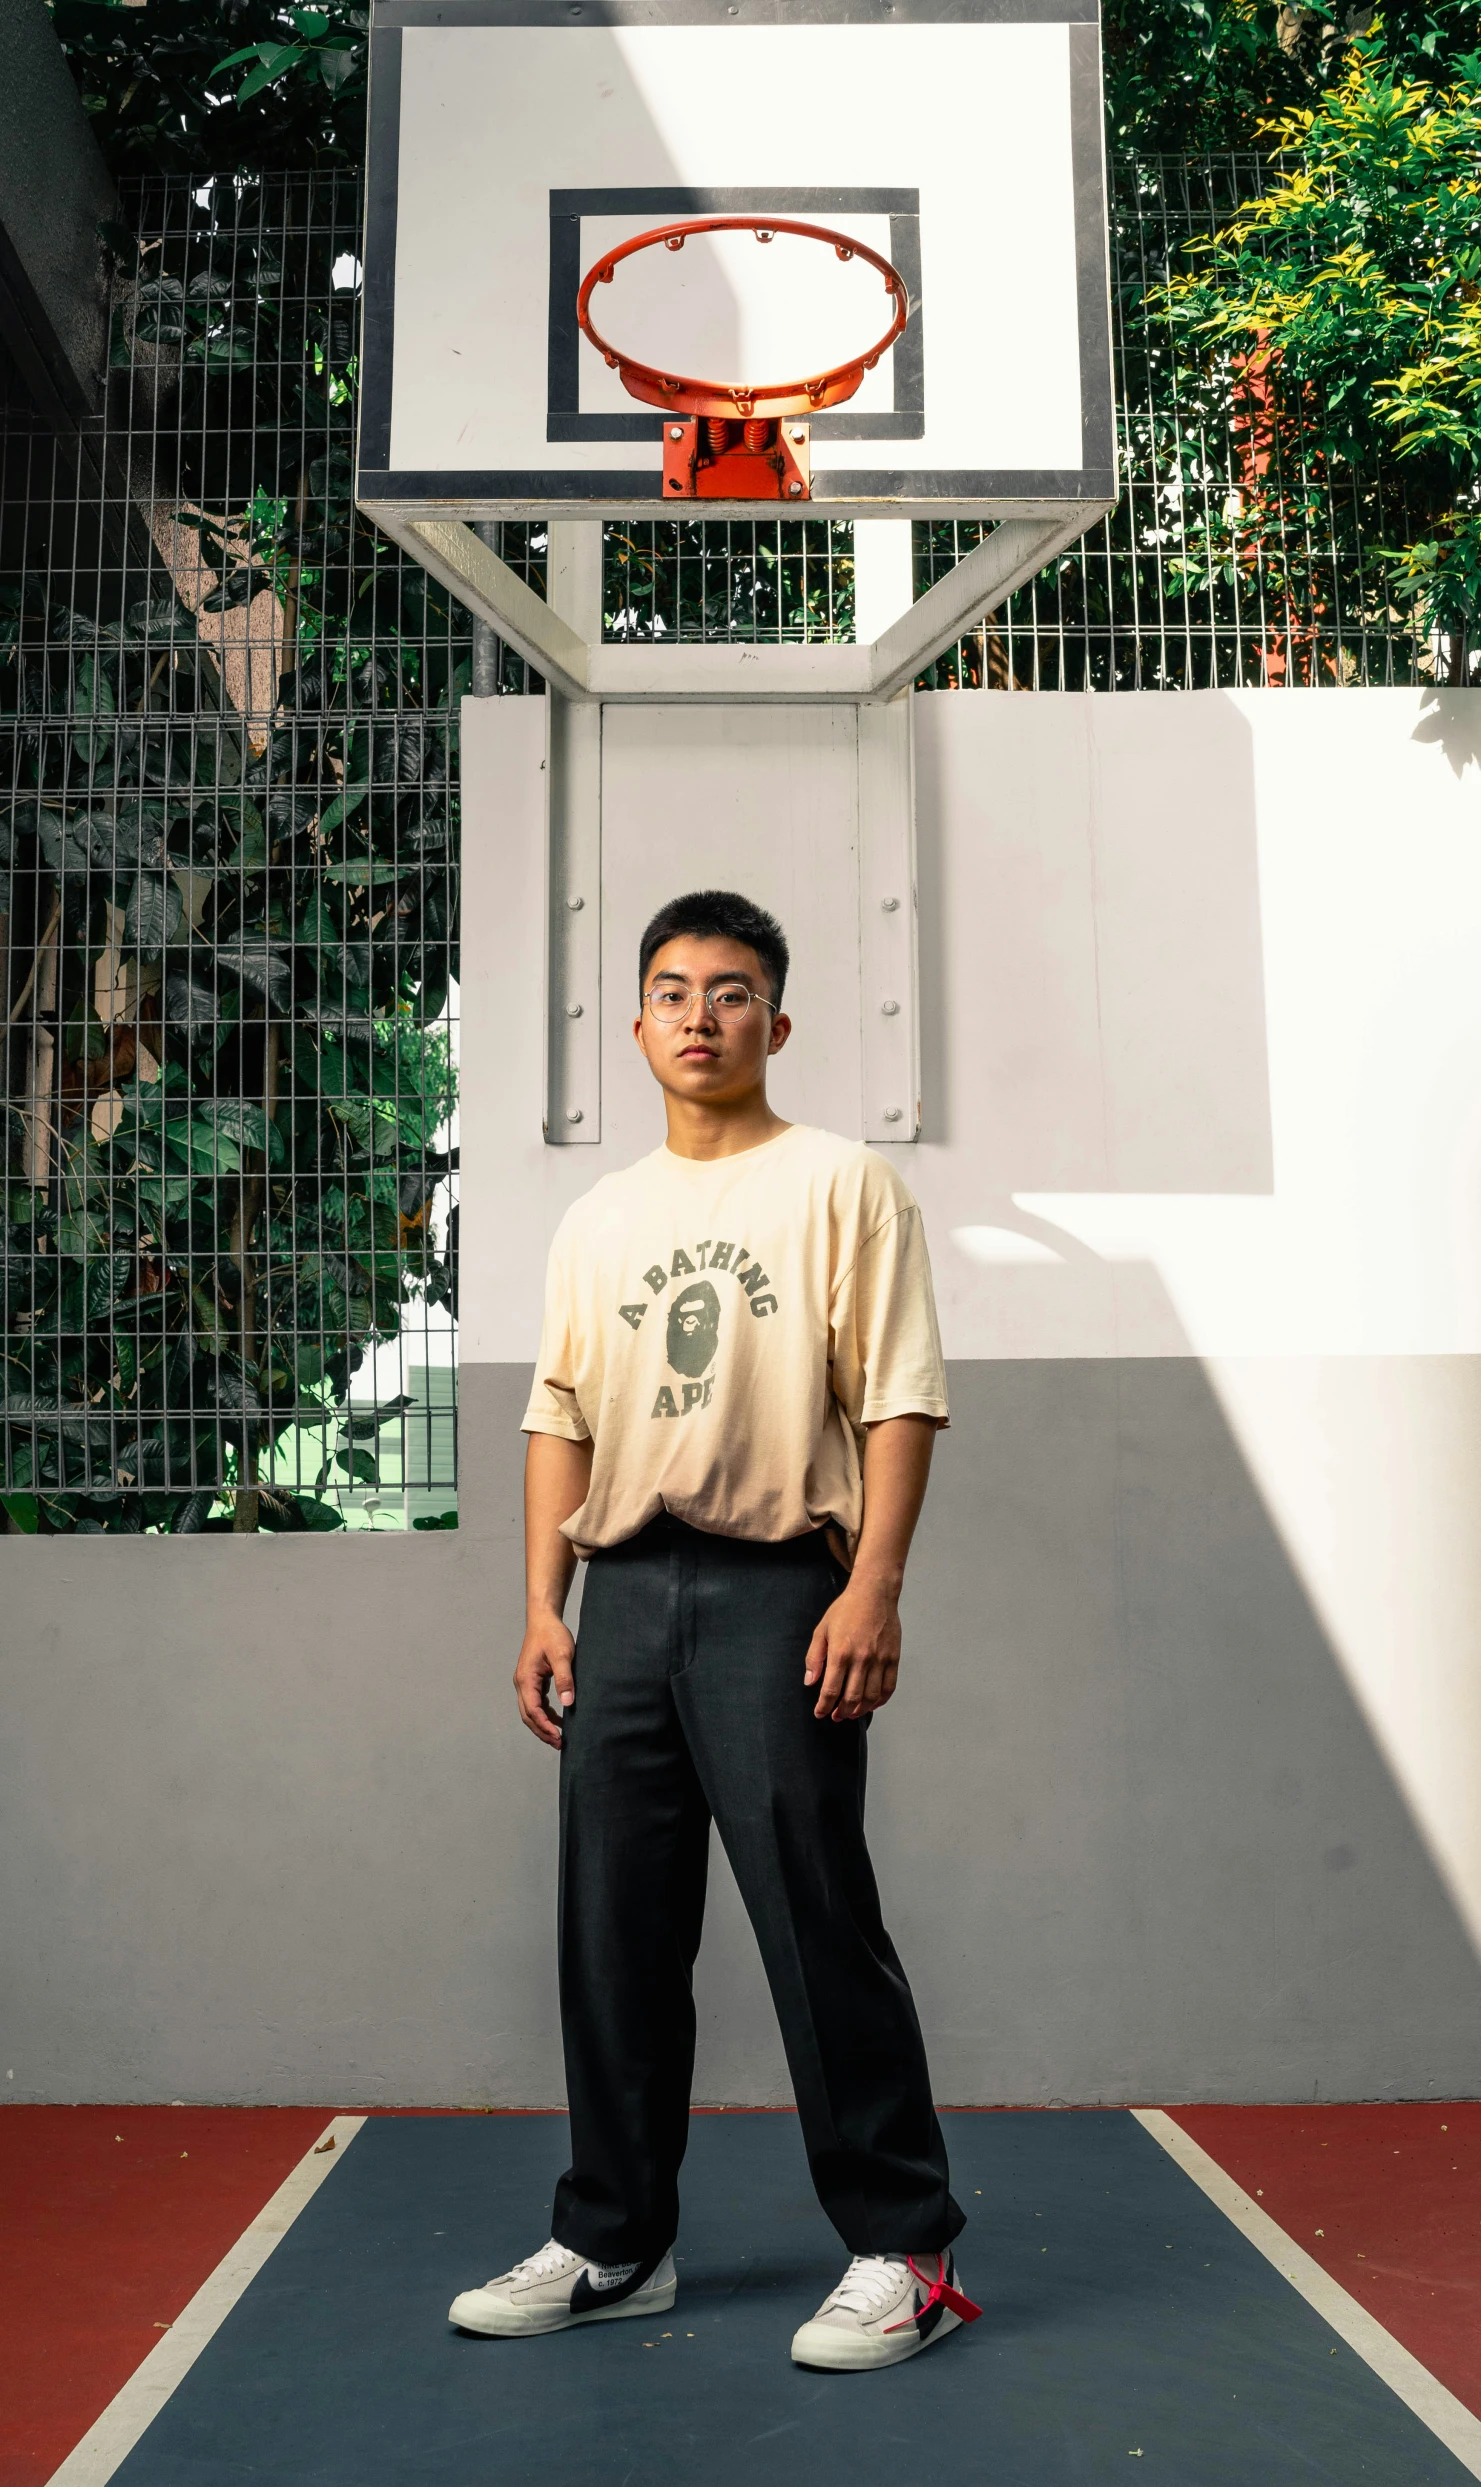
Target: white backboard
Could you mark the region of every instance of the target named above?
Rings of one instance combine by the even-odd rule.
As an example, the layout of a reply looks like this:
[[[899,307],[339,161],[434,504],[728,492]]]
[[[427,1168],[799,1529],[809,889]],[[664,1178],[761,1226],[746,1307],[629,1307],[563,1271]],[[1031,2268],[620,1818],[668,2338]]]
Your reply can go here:
[[[812,509],[831,516],[1011,516],[1108,501],[1115,494],[1097,0],[770,0],[378,0],[373,23],[359,497],[368,507],[463,517],[651,515],[662,498],[661,415],[634,401],[576,328],[579,277],[614,240],[690,215],[758,212],[823,223],[881,250],[907,279],[913,310],[905,333],[851,402],[812,418]],[[766,249],[745,234],[642,255],[601,290],[601,326],[613,340],[707,378],[742,381],[800,376],[880,335],[889,311],[877,273],[782,235]]]

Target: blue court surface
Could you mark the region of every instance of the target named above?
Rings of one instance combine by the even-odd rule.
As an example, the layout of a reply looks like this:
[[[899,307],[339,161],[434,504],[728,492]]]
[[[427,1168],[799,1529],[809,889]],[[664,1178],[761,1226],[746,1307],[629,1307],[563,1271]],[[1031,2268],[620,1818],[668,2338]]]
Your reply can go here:
[[[445,2327],[448,2300],[544,2241],[566,2136],[562,2117],[408,2117],[368,2122],[118,2472],[119,2487],[599,2487],[856,2487],[908,2478],[1047,2487],[1122,2480],[1130,2487],[1457,2487],[1471,2475],[1296,2294],[1125,2112],[948,2114],[954,2185],[972,2220],[959,2248],[963,2283],[985,2316],[903,2367],[857,2378],[808,2373],[789,2364],[788,2338],[838,2279],[846,2256],[814,2203],[792,2115],[698,2116],[686,2162],[679,2298],[673,2313],[512,2344],[459,2337]]]

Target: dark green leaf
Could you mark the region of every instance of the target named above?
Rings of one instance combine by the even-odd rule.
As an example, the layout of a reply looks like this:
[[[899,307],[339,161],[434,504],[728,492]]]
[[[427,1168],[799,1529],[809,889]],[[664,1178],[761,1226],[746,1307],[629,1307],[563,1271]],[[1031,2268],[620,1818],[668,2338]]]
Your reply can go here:
[[[174,880],[156,873],[140,874],[132,884],[125,905],[124,940],[147,958],[157,958],[179,926],[183,912],[183,898]]]
[[[193,1109],[193,1131],[235,1141],[242,1151],[259,1155],[266,1149],[272,1164],[282,1164],[284,1156],[284,1144],[281,1131],[275,1122],[270,1123],[261,1107],[238,1099],[225,1099],[210,1105],[196,1105]]]
[[[333,93],[347,86],[363,65],[363,46],[330,45],[319,47],[316,52],[320,73],[325,85]]]
[[[297,1497],[298,1508],[308,1530],[322,1532],[343,1529],[346,1525],[343,1513],[333,1504],[322,1499],[318,1495],[302,1494]]]
[[[404,876],[407,867],[398,863],[377,858],[368,857],[339,862],[326,867],[323,877],[328,881],[359,888],[397,881]]]
[[[261,572],[249,566],[241,566],[231,573],[201,600],[199,610],[214,613],[248,604],[260,587],[270,584]]]
[[[107,1252],[110,1240],[109,1222],[89,1212],[77,1212],[58,1221],[56,1236],[57,1250],[65,1255],[80,1256]]]
[[[356,808],[370,790],[365,784],[347,785],[325,808],[319,820],[320,834],[326,837],[341,824],[348,814]]]
[[[278,1007],[285,1005],[291,996],[293,979],[291,955],[260,936],[243,935],[221,942],[214,953],[219,965],[251,991],[269,999]]]
[[[340,1416],[341,1427],[354,1440],[371,1439],[386,1426],[398,1421],[406,1409],[416,1404],[410,1397],[401,1394],[392,1400],[367,1409],[352,1406]]]
[[[199,1492],[188,1497],[179,1505],[171,1523],[171,1534],[200,1533],[208,1520],[215,1497],[212,1492]]]

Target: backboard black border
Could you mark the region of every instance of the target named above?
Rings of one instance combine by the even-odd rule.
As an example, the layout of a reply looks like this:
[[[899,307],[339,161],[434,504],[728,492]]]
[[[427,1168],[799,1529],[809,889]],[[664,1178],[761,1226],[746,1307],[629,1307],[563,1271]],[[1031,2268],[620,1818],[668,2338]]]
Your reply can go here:
[[[580,342],[574,303],[582,274],[579,226],[583,217],[631,215],[655,223],[711,214],[765,213],[824,222],[852,215],[887,216],[890,224],[889,258],[905,280],[911,310],[907,326],[891,353],[893,408],[891,412],[855,413],[848,407],[810,417],[811,439],[907,439],[923,437],[925,397],[918,190],[872,190],[825,187],[786,189],[702,189],[645,187],[552,191],[550,202],[550,268],[547,438],[553,441],[660,441],[663,415],[651,412],[583,414],[579,408]]]
[[[1068,26],[1081,385],[1082,465],[1076,470],[813,469],[812,506],[905,501],[992,506],[1109,499],[1116,494],[1098,0],[378,0],[372,23],[358,495],[363,502],[434,505],[442,511],[546,503],[591,511],[657,504],[662,498],[661,470],[606,470],[599,477],[565,470],[396,470],[390,466],[402,30],[407,27],[537,26],[555,29],[613,25],[1012,22],[1062,23]],[[660,417],[582,416],[570,400],[570,370],[563,360],[559,376],[551,334],[550,438],[657,440]],[[923,373],[920,312],[916,309],[916,369],[897,370],[895,414],[853,417],[850,431],[833,430],[833,438],[920,438],[920,398],[910,402]],[[688,199],[710,203],[731,193],[638,190],[552,194],[552,226],[558,199],[581,199],[585,213],[622,213],[633,201]],[[849,199],[859,213],[865,200],[901,194],[816,190],[753,195],[783,213],[792,200]],[[840,417],[823,417],[814,427],[820,442]],[[919,302],[918,241],[912,296]]]

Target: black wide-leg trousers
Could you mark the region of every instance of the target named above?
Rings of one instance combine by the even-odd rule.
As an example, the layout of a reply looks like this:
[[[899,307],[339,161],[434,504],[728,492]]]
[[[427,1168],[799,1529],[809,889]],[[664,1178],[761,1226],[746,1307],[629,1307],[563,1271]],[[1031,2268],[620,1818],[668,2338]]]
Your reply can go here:
[[[779,2019],[813,2180],[824,2207],[851,2253],[930,2252],[962,2228],[931,2096],[923,2042],[909,1986],[885,1927],[863,1830],[867,1724],[818,1722],[802,1669],[815,1625],[844,1582],[822,1533],[773,1545],[717,1537],[665,1517],[589,1564],[578,1630],[575,1704],[565,1715],[560,1781],[559,1972],[573,2159],[556,2192],[553,2235],[573,2251],[606,2265],[656,2257],[675,2239],[695,2044],[692,1968],[702,1932],[710,1823],[716,1824],[754,1929]]]

